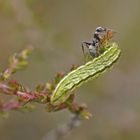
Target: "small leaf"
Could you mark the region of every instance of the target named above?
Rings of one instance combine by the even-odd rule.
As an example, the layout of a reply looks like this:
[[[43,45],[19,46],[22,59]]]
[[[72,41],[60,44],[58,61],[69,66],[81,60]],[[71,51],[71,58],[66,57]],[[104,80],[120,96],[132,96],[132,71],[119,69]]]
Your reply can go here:
[[[35,89],[37,92],[41,92],[45,90],[46,88],[45,84],[41,84],[37,85]]]
[[[15,53],[12,57],[9,58],[9,66],[4,72],[0,74],[0,80],[4,81],[9,79],[11,75],[17,71],[18,70],[20,70],[24,68],[28,65],[28,63],[27,59],[29,54],[31,53],[32,49],[30,46],[29,48],[25,49],[20,53],[19,54]]]
[[[54,89],[54,85],[50,83],[46,83],[46,88],[47,88],[49,93],[53,93],[52,92]]]
[[[86,110],[83,110],[80,114],[86,119],[90,119],[92,116],[92,114]]]
[[[55,78],[55,84],[58,84],[63,77],[64,77],[64,73],[60,72],[59,74],[58,72]]]

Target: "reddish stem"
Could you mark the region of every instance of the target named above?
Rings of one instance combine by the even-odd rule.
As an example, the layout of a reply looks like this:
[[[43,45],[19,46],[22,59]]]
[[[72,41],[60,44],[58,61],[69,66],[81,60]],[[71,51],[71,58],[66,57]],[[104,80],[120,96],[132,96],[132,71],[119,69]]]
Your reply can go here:
[[[15,96],[22,98],[20,99],[34,100],[46,97],[47,99],[49,97],[47,93],[34,93],[30,92],[16,91],[14,89],[7,85],[3,83],[0,83],[0,92],[4,93],[8,95],[17,95]]]

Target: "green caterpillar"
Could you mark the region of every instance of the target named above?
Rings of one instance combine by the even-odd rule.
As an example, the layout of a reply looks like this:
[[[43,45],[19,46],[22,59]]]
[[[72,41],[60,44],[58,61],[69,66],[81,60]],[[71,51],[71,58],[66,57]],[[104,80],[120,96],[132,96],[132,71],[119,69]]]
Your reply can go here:
[[[91,79],[97,77],[104,72],[110,67],[112,66],[114,62],[116,62],[120,55],[121,51],[116,43],[110,43],[106,48],[106,50],[99,56],[90,61],[74,70],[69,73],[59,82],[54,91],[51,97],[51,103],[54,105],[58,105],[66,101],[74,89],[85,82],[86,82]]]

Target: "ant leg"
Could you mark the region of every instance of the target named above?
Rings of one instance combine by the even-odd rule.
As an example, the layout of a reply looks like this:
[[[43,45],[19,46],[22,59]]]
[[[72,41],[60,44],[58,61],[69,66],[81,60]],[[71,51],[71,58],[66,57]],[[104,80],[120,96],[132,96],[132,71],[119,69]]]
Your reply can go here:
[[[82,50],[84,57],[84,62],[86,59],[84,48],[86,46],[88,48],[90,44],[91,46],[91,43],[87,42],[82,42]]]

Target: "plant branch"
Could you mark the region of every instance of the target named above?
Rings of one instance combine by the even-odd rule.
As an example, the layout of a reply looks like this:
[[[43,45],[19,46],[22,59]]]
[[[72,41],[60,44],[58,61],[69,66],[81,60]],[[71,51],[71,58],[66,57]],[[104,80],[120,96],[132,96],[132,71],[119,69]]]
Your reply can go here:
[[[72,131],[73,129],[78,127],[81,123],[81,119],[79,115],[77,114],[72,114],[69,121],[65,124],[59,126],[54,130],[53,130],[46,134],[46,136],[44,136],[42,140],[62,140],[63,136],[64,137]]]

